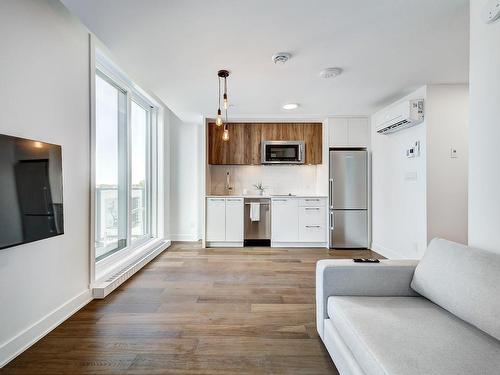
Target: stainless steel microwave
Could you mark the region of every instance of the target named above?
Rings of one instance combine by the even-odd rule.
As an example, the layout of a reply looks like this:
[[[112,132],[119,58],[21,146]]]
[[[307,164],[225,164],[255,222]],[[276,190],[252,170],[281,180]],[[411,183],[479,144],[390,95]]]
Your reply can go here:
[[[263,141],[261,147],[261,160],[262,164],[303,164],[305,157],[305,145],[304,141]]]

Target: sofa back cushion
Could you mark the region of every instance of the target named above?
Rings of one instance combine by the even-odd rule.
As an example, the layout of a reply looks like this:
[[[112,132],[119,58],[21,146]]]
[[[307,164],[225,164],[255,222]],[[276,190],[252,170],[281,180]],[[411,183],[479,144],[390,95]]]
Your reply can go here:
[[[430,244],[424,256],[417,266],[410,286],[418,293],[465,321],[475,326],[483,331],[500,340],[500,254],[474,248],[441,239],[433,239]]]

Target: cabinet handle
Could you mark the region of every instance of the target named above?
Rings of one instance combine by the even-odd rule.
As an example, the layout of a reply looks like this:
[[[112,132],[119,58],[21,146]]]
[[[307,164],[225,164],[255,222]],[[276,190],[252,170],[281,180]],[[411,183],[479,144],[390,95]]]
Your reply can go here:
[[[304,227],[309,228],[320,228],[320,226],[318,225],[307,225]]]
[[[209,198],[209,201],[223,201],[226,199],[222,198]]]
[[[307,210],[314,210],[318,211],[321,209],[319,208],[312,208],[308,207],[304,209]]]
[[[273,199],[273,201],[285,202],[289,200],[286,199]]]
[[[315,201],[316,202],[320,200],[316,198],[317,199],[305,199],[305,201]]]
[[[232,199],[228,198],[227,201],[234,201],[239,202],[243,200],[240,198],[234,198]]]

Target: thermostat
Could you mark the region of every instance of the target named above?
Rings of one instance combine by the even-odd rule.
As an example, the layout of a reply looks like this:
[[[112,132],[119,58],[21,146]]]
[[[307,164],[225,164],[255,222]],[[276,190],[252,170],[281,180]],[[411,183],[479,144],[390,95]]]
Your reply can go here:
[[[412,147],[411,147],[406,150],[406,154],[407,158],[409,158],[418,157],[420,154],[420,141],[415,141],[415,142]]]

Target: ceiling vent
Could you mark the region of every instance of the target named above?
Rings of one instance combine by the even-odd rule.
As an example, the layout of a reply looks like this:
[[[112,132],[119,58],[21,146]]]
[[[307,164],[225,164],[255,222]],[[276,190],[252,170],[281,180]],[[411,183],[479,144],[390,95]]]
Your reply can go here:
[[[291,58],[291,54],[286,52],[278,52],[272,56],[272,61],[276,64],[284,64]]]

